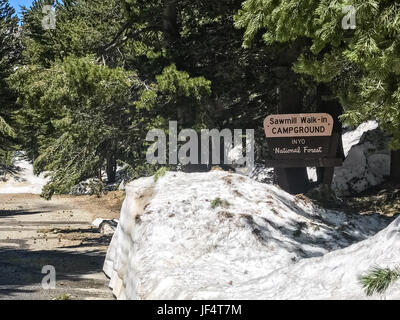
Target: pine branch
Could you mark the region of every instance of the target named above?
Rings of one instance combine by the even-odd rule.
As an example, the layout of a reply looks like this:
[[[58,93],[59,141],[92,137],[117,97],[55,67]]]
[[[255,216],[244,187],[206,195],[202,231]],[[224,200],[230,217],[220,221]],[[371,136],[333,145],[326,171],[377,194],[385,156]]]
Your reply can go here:
[[[363,287],[367,295],[367,296],[371,296],[376,293],[383,294],[389,287],[391,285],[400,278],[400,268],[395,268],[394,270],[387,268],[381,268],[376,266],[370,271],[366,275],[362,276],[359,280]]]

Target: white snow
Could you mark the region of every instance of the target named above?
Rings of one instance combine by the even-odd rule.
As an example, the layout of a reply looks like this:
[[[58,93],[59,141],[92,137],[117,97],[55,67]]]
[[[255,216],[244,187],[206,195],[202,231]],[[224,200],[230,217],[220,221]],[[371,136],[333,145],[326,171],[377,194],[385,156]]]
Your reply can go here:
[[[19,155],[13,160],[13,165],[18,168],[17,173],[8,177],[7,182],[0,181],[0,194],[41,194],[43,186],[48,182],[48,178],[46,178],[46,172],[35,176],[32,163],[26,160],[23,153],[19,153]]]
[[[126,197],[121,212],[120,221],[109,248],[103,270],[110,278],[110,286],[118,299],[292,299],[296,298],[349,299],[366,297],[357,279],[360,274],[376,264],[384,267],[400,264],[400,219],[387,228],[391,220],[376,215],[368,216],[353,215],[322,209],[313,205],[305,198],[291,196],[275,186],[259,183],[241,175],[219,171],[207,173],[185,173],[169,172],[155,182],[152,177],[138,179],[126,186]],[[399,286],[395,286],[387,294],[386,298],[400,298]]]
[[[365,299],[366,297],[360,287],[359,276],[364,274],[375,266],[394,268],[400,264],[400,217],[389,226],[375,236],[344,249],[335,251],[318,258],[305,259],[296,264],[279,269],[265,277],[254,279],[241,286],[239,293],[231,288],[227,290],[225,297],[251,299],[251,295],[268,299],[313,299],[339,299],[343,300],[358,299]],[[371,299],[400,299],[400,283],[395,283],[383,296],[375,295]]]

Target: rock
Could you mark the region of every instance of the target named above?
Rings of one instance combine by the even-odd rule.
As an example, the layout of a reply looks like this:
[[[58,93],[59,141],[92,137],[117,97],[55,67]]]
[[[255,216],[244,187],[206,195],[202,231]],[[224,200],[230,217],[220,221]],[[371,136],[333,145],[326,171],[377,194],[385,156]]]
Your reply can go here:
[[[390,164],[391,158],[390,154],[372,154],[367,157],[367,163],[370,170],[372,174],[376,176],[380,176],[384,177],[390,175]]]
[[[96,218],[92,223],[93,226],[97,228],[99,228],[101,224],[105,219],[100,218]]]
[[[100,225],[99,230],[100,228],[100,233],[108,235],[113,234],[116,230],[118,223],[113,220],[104,220]]]
[[[92,222],[92,225],[98,229],[100,233],[105,234],[113,234],[115,231],[118,225],[118,220],[114,219],[113,220],[109,220],[98,218]]]
[[[370,121],[359,126],[356,130],[348,132],[343,135],[343,141],[346,158],[342,167],[335,168],[335,172],[332,187],[339,196],[346,196],[360,193],[370,188],[378,185],[384,182],[386,177],[390,175],[390,155],[389,138],[384,134],[375,121]]]

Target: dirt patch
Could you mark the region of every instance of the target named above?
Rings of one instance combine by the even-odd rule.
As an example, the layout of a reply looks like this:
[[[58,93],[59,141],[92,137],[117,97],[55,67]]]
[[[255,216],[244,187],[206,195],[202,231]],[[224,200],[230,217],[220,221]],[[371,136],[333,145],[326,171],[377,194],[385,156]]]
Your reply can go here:
[[[37,195],[25,194],[0,194],[0,271],[0,299],[53,299],[57,296],[68,294],[75,299],[113,299],[112,294],[108,287],[108,280],[102,272],[106,252],[112,236],[100,233],[98,229],[92,226],[93,220],[98,217],[107,219],[118,218],[124,196],[123,192],[111,192],[101,198],[86,196],[55,196],[51,201],[47,201]],[[57,288],[51,291],[43,290],[41,283],[43,276],[41,268],[46,265],[54,266],[57,273]]]
[[[113,191],[101,196],[101,197],[85,195],[79,196],[66,195],[60,196],[55,196],[55,198],[69,199],[77,206],[91,213],[93,220],[97,218],[110,219],[119,219],[121,207],[123,202],[125,198],[125,191]]]

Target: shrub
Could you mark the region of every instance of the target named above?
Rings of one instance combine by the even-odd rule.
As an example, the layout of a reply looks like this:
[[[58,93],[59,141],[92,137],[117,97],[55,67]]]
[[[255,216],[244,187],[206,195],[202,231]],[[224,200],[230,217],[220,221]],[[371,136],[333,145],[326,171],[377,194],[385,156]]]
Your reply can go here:
[[[222,199],[218,197],[212,201],[211,204],[211,208],[213,208],[213,209],[220,206],[223,207],[229,207],[230,205],[228,201],[224,200],[222,200]]]

